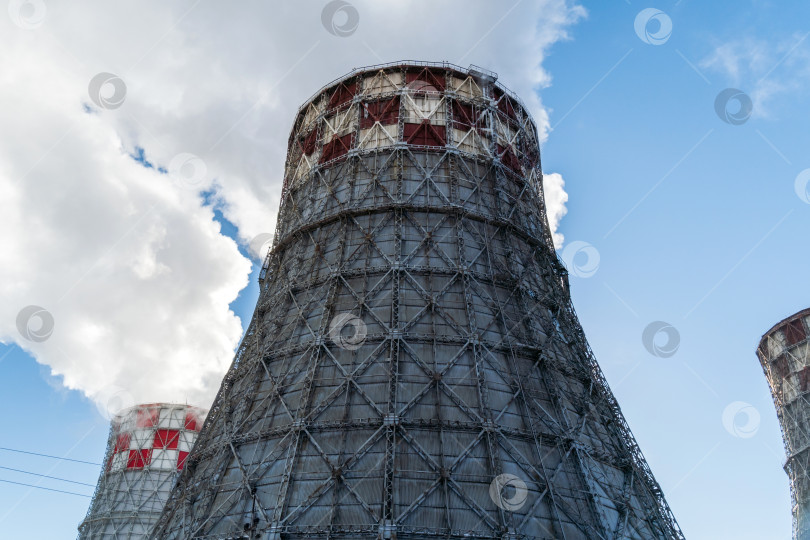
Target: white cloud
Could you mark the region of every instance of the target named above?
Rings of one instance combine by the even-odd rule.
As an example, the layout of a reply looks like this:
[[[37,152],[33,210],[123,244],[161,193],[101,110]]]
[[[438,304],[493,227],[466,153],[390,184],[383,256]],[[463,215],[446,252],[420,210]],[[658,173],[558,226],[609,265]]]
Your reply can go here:
[[[323,3],[245,3],[235,7],[227,4],[142,2],[135,4],[96,3],[82,7],[48,2],[45,20],[35,29],[18,28],[9,17],[0,20],[0,183],[0,293],[0,339],[17,342],[64,379],[65,384],[99,400],[123,387],[138,401],[185,400],[205,406],[213,398],[240,335],[240,321],[227,307],[246,283],[250,263],[240,255],[234,242],[221,234],[210,207],[182,181],[140,165],[129,156],[138,146],[155,166],[167,168],[178,153],[199,155],[206,172],[201,185],[210,185],[225,216],[238,226],[243,241],[274,229],[287,139],[296,108],[322,85],[354,67],[407,58],[473,63],[495,70],[529,105],[545,139],[549,120],[535,91],[551,82],[541,65],[548,51],[585,12],[565,0],[542,0],[509,7],[497,3],[355,2],[361,20],[356,33],[342,39],[327,32],[320,22]],[[19,310],[30,304],[42,305],[55,316],[54,334],[40,344],[22,339],[14,323]],[[88,82],[101,71],[116,74],[126,83],[126,98],[119,109],[101,110],[88,98]],[[549,218],[554,229],[565,212],[564,182],[558,174],[545,175]]]
[[[552,173],[543,175],[543,187],[547,210],[547,217],[552,231],[554,244],[557,249],[563,246],[564,236],[558,232],[559,224],[561,220],[567,213],[567,209],[565,205],[568,200],[568,195],[564,188],[565,186],[565,181],[559,173]]]
[[[770,116],[771,103],[779,96],[791,92],[803,91],[810,79],[810,47],[806,40],[807,36],[798,34],[769,40],[750,37],[739,38],[720,44],[700,62],[700,67],[712,70],[724,76],[729,84],[738,88],[749,94],[754,104],[752,115],[762,117]]]

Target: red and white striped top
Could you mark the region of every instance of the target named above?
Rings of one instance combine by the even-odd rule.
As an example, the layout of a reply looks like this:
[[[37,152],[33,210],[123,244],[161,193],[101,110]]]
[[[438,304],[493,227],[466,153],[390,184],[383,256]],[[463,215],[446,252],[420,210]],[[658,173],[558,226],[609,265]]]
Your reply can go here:
[[[127,470],[182,470],[189,453],[201,428],[207,411],[193,406],[160,403],[139,405],[125,410],[113,419],[113,439],[109,442],[112,447],[106,467],[107,474]]]

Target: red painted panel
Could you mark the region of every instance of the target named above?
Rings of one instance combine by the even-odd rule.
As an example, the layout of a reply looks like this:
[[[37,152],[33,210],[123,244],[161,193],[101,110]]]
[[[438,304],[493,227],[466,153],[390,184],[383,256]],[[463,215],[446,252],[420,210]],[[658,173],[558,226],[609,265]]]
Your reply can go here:
[[[136,427],[142,428],[147,427],[153,427],[158,424],[159,415],[159,411],[158,407],[153,409],[139,409],[137,412]]]
[[[130,442],[130,433],[124,433],[118,435],[115,446],[114,445],[113,453],[117,453],[122,451],[129,450]]]
[[[342,156],[348,153],[352,145],[353,134],[350,133],[341,137],[336,137],[331,141],[324,145],[320,161],[322,163]]]
[[[189,454],[189,452],[181,451],[179,451],[179,453],[177,467],[178,470],[183,470],[186,461]]]
[[[446,83],[444,73],[440,71],[428,68],[424,68],[419,70],[409,71],[406,74],[406,84],[417,89],[424,87],[431,86],[440,91],[444,91],[446,87]],[[421,85],[410,85],[417,81],[425,83]]]
[[[344,82],[338,85],[338,86],[330,97],[328,108],[331,109],[342,105],[352,100],[356,92],[357,86],[356,80],[349,82]]]
[[[789,372],[787,358],[783,355],[776,358],[772,363],[773,369],[776,373],[779,378],[783,378],[787,376]]]
[[[497,104],[498,109],[505,114],[511,118],[516,120],[516,114],[515,107],[511,98],[507,95],[503,95]]]
[[[202,424],[198,416],[192,413],[188,412],[187,411],[184,425],[186,430],[197,431],[201,430]]]
[[[799,371],[798,375],[800,391],[804,392],[808,390],[808,385],[810,385],[810,367],[806,367]]]
[[[510,147],[504,147],[500,145],[497,145],[497,151],[500,157],[502,163],[516,172],[521,173],[521,165],[519,160]]]
[[[794,345],[802,341],[807,337],[803,322],[800,318],[799,320],[792,321],[786,324],[783,329],[786,339],[787,344],[790,346]]]
[[[360,122],[360,128],[365,129],[370,128],[377,121],[384,125],[396,124],[399,120],[400,100],[399,96],[390,99],[364,103],[361,110]]]
[[[406,143],[421,146],[445,146],[446,142],[446,131],[445,126],[438,126],[430,124],[428,119],[419,124],[405,123],[403,136]]]
[[[180,432],[178,430],[158,429],[154,436],[153,448],[176,449],[178,445]]]
[[[303,153],[307,155],[311,155],[315,151],[317,142],[317,129],[313,129],[303,140],[302,147]]]
[[[453,119],[454,123],[458,129],[463,129],[467,130],[478,122],[481,113],[471,105],[469,105],[453,100],[451,106]]]
[[[129,469],[142,468],[149,465],[151,461],[151,449],[146,449],[142,450],[130,450],[126,467]]]

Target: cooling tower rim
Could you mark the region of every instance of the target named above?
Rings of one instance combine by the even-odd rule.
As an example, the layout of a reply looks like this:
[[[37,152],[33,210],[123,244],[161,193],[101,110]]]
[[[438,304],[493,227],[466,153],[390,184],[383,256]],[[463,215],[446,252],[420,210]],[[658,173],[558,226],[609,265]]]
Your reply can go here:
[[[762,335],[757,351],[761,356],[760,351],[764,351],[765,341],[776,332],[782,329],[786,324],[805,317],[810,316],[810,308],[806,308],[783,319],[774,325]]]
[[[182,408],[188,410],[200,411],[199,412],[202,417],[208,413],[208,409],[198,406],[185,403],[163,402],[150,402],[137,404],[127,407],[117,412],[113,417],[113,419],[120,419],[132,412],[138,410],[156,408]]]
[[[501,83],[497,82],[498,77],[497,73],[472,63],[466,68],[447,61],[399,60],[390,62],[377,64],[354,68],[349,72],[327,83],[305,100],[296,113],[296,118],[302,113],[307,106],[326,91],[349,79],[361,74],[387,69],[400,67],[405,68],[435,68],[452,70],[461,75],[467,76],[471,75],[490,79],[497,88],[520,105],[528,115],[529,109],[519,96],[513,91]]]

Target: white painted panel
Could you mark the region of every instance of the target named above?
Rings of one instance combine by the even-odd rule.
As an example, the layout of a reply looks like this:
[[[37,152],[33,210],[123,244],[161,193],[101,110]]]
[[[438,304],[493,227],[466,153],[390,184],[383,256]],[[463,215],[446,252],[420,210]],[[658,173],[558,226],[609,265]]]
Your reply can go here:
[[[397,72],[387,73],[379,72],[371,76],[365,77],[363,81],[363,94],[370,97],[381,94],[394,92],[404,85],[404,74]]]
[[[184,431],[180,433],[178,445],[178,450],[187,452],[190,451],[193,446],[197,433],[188,431]]]
[[[445,102],[442,96],[429,94],[407,94],[403,99],[405,106],[405,122],[410,123],[421,123],[424,119],[429,119],[430,123],[436,125],[445,125],[447,116]]]
[[[122,470],[126,467],[127,462],[129,453],[128,451],[119,452],[114,455],[111,464],[110,471],[114,472]]]
[[[783,331],[777,331],[772,334],[767,341],[768,352],[770,357],[773,358],[777,356],[783,352],[785,348],[785,337]]]
[[[451,89],[463,97],[472,98],[479,98],[483,96],[482,88],[477,84],[475,80],[470,77],[465,78],[451,77],[450,82]]]
[[[319,115],[323,111],[321,106],[322,100],[318,99],[316,101],[311,103],[306,107],[304,117],[302,129],[306,131],[306,126],[313,124]]]
[[[152,447],[154,441],[155,429],[145,428],[134,429],[130,434],[130,449],[148,449]]]
[[[494,115],[496,128],[497,144],[505,147],[512,145],[515,151],[517,147],[517,132],[509,122],[497,115]]]
[[[365,149],[392,145],[396,142],[398,133],[398,124],[387,125],[376,124],[368,129],[364,129],[360,130],[360,134],[358,148]]]
[[[452,144],[462,151],[476,154],[489,155],[488,146],[488,141],[481,136],[476,130],[472,130],[466,131],[453,128],[452,130]]]
[[[342,136],[351,133],[356,128],[357,120],[357,105],[352,106],[335,114],[335,115],[325,118],[324,122],[323,137],[323,144],[330,142],[336,136]]]
[[[171,409],[170,418],[167,429],[182,429],[184,426],[186,413],[186,409],[174,408],[176,409]]]
[[[176,469],[179,456],[179,450],[175,449],[155,449],[152,453],[152,457],[150,467],[150,469],[165,470],[172,470]]]

